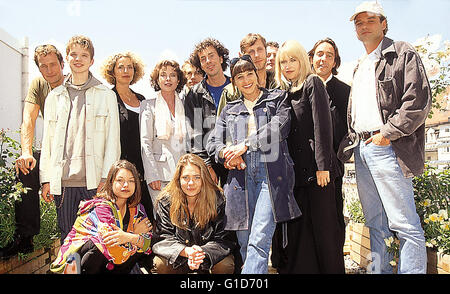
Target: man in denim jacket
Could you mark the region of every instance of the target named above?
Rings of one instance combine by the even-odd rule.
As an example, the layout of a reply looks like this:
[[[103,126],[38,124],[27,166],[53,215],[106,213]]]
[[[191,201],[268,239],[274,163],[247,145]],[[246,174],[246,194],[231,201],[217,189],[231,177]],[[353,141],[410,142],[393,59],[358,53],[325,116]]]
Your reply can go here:
[[[376,2],[365,2],[356,8],[355,13],[349,20],[354,22],[358,39],[364,44],[367,53],[359,62],[354,74],[348,110],[348,119],[349,135],[341,142],[339,158],[344,161],[354,152],[356,175],[358,191],[367,225],[370,229],[371,253],[372,262],[370,270],[375,273],[392,273],[390,262],[393,257],[387,250],[384,240],[395,234],[400,240],[400,260],[398,273],[426,273],[426,251],[424,234],[415,207],[412,177],[422,173],[424,166],[424,137],[425,122],[431,106],[431,95],[429,83],[419,56],[412,46],[405,42],[397,42],[385,37],[387,30],[387,22],[382,6]]]

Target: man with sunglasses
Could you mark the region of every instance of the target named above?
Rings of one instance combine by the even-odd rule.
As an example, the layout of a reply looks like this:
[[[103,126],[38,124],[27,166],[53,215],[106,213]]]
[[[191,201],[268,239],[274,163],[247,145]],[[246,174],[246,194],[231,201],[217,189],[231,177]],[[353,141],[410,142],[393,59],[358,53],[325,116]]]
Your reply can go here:
[[[264,88],[271,89],[277,87],[274,78],[274,71],[270,71],[266,69],[267,63],[267,46],[265,38],[259,34],[255,33],[249,33],[241,40],[240,45],[240,49],[239,56],[247,55],[251,57],[251,59],[257,70],[258,80],[259,86]],[[219,104],[218,109],[217,115],[219,115],[222,109],[225,107],[226,103],[238,99],[242,94],[231,84],[224,88]]]
[[[204,160],[213,179],[217,183],[223,186],[227,178],[227,170],[221,165],[216,163],[213,157],[208,156],[206,149],[206,144],[208,140],[209,134],[214,128],[219,101],[224,87],[230,84],[230,78],[223,73],[228,66],[228,61],[229,51],[218,40],[211,38],[207,38],[196,45],[190,57],[192,64],[203,71],[204,75],[204,79],[193,87],[189,92],[185,99],[185,115],[188,120],[188,137],[187,142],[190,142],[190,152],[199,156]]]
[[[22,195],[21,200],[15,203],[15,211],[16,229],[14,239],[4,248],[0,252],[1,259],[6,259],[19,253],[30,253],[33,249],[33,236],[38,234],[40,229],[40,219],[39,192],[40,187],[39,176],[39,166],[40,150],[33,153],[32,147],[36,122],[39,112],[44,116],[44,106],[46,98],[50,91],[62,84],[64,78],[63,71],[64,63],[62,55],[55,46],[48,44],[37,46],[34,55],[34,60],[42,76],[36,78],[32,81],[25,99],[23,111],[23,121],[21,127],[21,156],[15,161],[15,166],[19,179],[26,187],[30,189],[26,194]]]

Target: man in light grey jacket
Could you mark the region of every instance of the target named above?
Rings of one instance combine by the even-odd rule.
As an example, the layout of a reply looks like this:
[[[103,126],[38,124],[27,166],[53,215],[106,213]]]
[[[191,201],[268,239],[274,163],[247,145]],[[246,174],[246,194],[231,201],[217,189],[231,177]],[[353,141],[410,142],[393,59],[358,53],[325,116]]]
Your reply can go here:
[[[424,168],[424,150],[425,122],[431,106],[431,97],[430,86],[422,63],[418,54],[410,44],[386,38],[387,22],[383,9],[377,2],[363,2],[356,10],[350,21],[354,21],[358,39],[363,43],[367,53],[359,62],[354,74],[348,110],[348,120],[349,134],[341,143],[339,156],[341,160],[346,160],[354,149],[356,176],[358,191],[367,225],[370,229],[371,253],[371,271],[375,273],[392,273],[393,268],[390,263],[393,257],[387,250],[385,240],[395,234],[400,239],[400,259],[398,273],[426,273],[426,253],[424,233],[415,207],[412,177],[421,174]]]
[[[116,95],[109,89],[92,76],[89,70],[94,61],[94,48],[89,38],[82,36],[75,36],[70,39],[66,49],[67,57],[71,72],[65,79],[62,85],[54,89],[48,96],[45,104],[44,127],[40,171],[40,178],[42,185],[42,196],[47,203],[54,199],[57,210],[58,224],[60,228],[62,242],[70,231],[75,221],[80,201],[90,199],[102,188],[111,165],[120,158],[120,130]]]

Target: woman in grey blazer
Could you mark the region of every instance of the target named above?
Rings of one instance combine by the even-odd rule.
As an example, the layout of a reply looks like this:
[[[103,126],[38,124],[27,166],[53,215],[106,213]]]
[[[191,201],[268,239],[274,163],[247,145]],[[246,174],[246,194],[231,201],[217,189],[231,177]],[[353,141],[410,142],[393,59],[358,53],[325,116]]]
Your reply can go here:
[[[156,92],[154,96],[148,100],[142,101],[139,120],[140,124],[141,149],[144,168],[144,177],[147,182],[155,213],[155,208],[156,198],[161,190],[171,179],[174,173],[176,165],[180,157],[186,153],[185,142],[186,127],[185,123],[183,102],[179,99],[178,94],[182,89],[186,81],[178,63],[172,60],[162,60],[155,67],[151,75],[151,84]]]

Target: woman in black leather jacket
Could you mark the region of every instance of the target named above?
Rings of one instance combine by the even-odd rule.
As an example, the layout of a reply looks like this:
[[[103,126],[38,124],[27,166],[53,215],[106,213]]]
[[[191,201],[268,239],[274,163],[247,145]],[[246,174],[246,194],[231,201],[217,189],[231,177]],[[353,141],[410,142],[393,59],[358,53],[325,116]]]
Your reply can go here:
[[[229,236],[229,232],[224,230],[225,226],[225,199],[221,190],[213,181],[203,160],[195,154],[186,154],[180,158],[173,178],[163,190],[157,200],[157,210],[155,228],[152,240],[152,249],[155,255],[152,273],[183,274],[194,271],[201,273],[214,273],[231,274],[234,270],[234,260],[231,251],[234,245]]]

